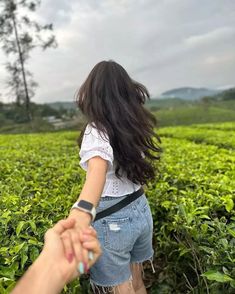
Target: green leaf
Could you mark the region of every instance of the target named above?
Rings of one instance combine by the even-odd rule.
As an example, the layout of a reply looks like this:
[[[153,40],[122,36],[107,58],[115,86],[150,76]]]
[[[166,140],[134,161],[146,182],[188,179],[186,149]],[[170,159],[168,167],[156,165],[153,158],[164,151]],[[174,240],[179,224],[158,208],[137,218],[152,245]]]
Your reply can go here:
[[[20,221],[16,229],[16,234],[18,237],[20,233],[26,223],[25,221]]]
[[[35,233],[36,231],[36,225],[34,221],[30,220],[29,223],[33,232]]]
[[[207,246],[200,246],[198,247],[204,251],[209,254],[213,254],[215,249],[213,248],[211,248]]]
[[[11,249],[10,248],[10,252],[9,250],[10,254],[16,254],[24,247],[25,243],[26,242],[24,242],[20,244],[15,246]]]
[[[229,229],[228,227],[228,231],[232,237],[233,236],[235,239],[235,230]]]
[[[168,209],[174,204],[170,201],[163,201],[161,204],[161,206],[167,209]]]
[[[38,256],[39,254],[39,250],[35,247],[34,246],[31,250],[30,254],[30,258],[31,262],[34,262]]]
[[[23,269],[26,262],[27,262],[28,258],[28,257],[25,252],[22,252],[21,255],[21,269]]]
[[[215,281],[223,283],[233,281],[233,279],[229,276],[223,273],[219,272],[215,270],[210,270],[212,271],[208,271],[202,274],[202,276],[206,277],[209,280]]]
[[[206,219],[210,220],[211,218],[207,215],[200,215],[199,217],[202,219]]]
[[[225,249],[227,249],[228,245],[228,243],[227,239],[223,238],[219,240],[219,243],[222,244]]]
[[[226,202],[225,207],[228,212],[231,212],[232,208],[233,210],[234,204],[234,203],[232,199],[226,199]]]
[[[2,281],[0,281],[0,293],[3,294],[7,294],[6,290],[4,289],[2,285]]]
[[[180,250],[180,256],[182,256],[186,254],[192,250],[187,248],[186,248],[182,248],[184,249]]]
[[[231,287],[234,288],[235,288],[235,280],[233,279],[230,283]]]
[[[14,278],[15,272],[14,265],[9,267],[0,266],[0,275],[2,276],[13,280]]]
[[[14,281],[7,287],[6,292],[6,293],[10,293],[10,291],[12,291],[16,284],[16,281]]]

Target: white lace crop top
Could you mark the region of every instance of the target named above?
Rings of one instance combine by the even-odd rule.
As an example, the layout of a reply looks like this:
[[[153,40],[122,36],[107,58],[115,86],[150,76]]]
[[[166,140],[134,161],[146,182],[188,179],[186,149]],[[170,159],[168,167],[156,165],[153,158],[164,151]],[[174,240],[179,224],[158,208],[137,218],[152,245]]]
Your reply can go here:
[[[81,148],[79,154],[81,159],[79,163],[82,168],[87,172],[88,163],[87,161],[91,158],[95,156],[99,156],[108,161],[108,169],[106,175],[106,180],[103,191],[101,197],[109,196],[116,197],[123,196],[131,193],[139,189],[142,186],[134,183],[125,177],[118,179],[115,175],[115,164],[113,154],[113,149],[109,142],[108,136],[106,133],[102,132],[99,133],[97,129],[90,124],[89,123],[86,127],[82,141]]]

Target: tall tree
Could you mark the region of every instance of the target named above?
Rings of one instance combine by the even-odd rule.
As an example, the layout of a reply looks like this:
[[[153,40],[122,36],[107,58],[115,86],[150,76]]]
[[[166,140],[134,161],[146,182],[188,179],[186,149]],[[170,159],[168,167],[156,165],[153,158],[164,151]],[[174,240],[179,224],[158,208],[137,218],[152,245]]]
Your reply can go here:
[[[0,43],[2,43],[2,48],[6,55],[8,56],[9,60],[6,64],[6,68],[10,75],[8,82],[8,85],[15,95],[17,104],[24,103],[26,110],[27,121],[32,119],[30,108],[30,100],[34,95],[34,91],[37,85],[37,84],[32,78],[32,73],[27,68],[27,62],[30,56],[30,51],[36,47],[40,47],[44,50],[50,47],[56,47],[57,43],[53,31],[53,25],[51,24],[42,25],[40,24],[32,18],[32,13],[36,11],[40,4],[40,0],[0,0]]]

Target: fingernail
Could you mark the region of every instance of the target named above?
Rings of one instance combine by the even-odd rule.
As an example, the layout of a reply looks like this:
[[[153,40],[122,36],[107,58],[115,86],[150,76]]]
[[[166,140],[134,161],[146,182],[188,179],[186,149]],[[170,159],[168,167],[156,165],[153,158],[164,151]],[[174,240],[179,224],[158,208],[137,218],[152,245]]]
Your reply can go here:
[[[84,266],[82,262],[79,262],[79,271],[82,275],[84,272]]]
[[[91,260],[95,259],[94,258],[93,252],[91,251],[89,251],[88,254],[88,258]]]
[[[70,264],[72,261],[74,256],[73,253],[69,253],[71,254],[68,254],[67,258]]]

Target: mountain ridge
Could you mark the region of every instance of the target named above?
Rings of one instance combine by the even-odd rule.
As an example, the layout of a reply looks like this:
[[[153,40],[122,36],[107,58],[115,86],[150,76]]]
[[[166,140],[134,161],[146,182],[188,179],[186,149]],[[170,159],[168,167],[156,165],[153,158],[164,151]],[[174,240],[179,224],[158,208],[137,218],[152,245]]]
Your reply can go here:
[[[198,88],[194,87],[179,87],[181,88],[176,88],[166,91],[161,94],[159,98],[161,99],[168,98],[180,98],[186,100],[197,100],[203,98],[201,97],[210,96],[214,96],[224,91],[225,90],[219,89],[211,89],[203,87]]]

